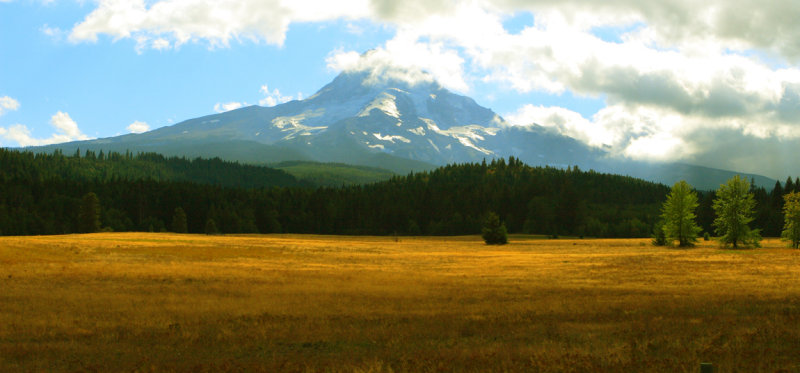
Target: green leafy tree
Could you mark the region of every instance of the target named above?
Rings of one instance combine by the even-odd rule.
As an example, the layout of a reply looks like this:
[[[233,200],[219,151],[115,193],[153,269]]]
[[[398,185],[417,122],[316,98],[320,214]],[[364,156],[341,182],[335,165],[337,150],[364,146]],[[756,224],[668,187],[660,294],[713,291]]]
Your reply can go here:
[[[91,192],[86,194],[82,198],[78,219],[79,227],[79,231],[82,233],[92,233],[100,230],[100,204],[99,199],[95,193]]]
[[[783,196],[785,202],[783,207],[784,217],[784,226],[782,234],[782,239],[790,241],[791,247],[795,249],[800,248],[800,193],[796,192],[792,192]]]
[[[482,231],[482,236],[486,244],[491,244],[500,245],[508,243],[507,236],[507,230],[504,224],[500,222],[498,215],[492,212],[488,212]]]
[[[178,233],[188,233],[187,222],[187,217],[185,211],[180,207],[175,208],[172,220],[172,225],[171,225],[173,232]]]
[[[737,175],[721,185],[716,194],[716,198],[713,202],[713,208],[716,214],[714,225],[722,243],[726,246],[730,245],[737,249],[740,245],[759,247],[760,236],[759,230],[750,228],[748,224],[752,221],[756,204],[753,193],[750,192],[750,185],[746,179]]]
[[[662,215],[664,236],[667,244],[672,244],[677,240],[680,247],[687,247],[692,246],[697,242],[697,238],[701,228],[697,225],[695,211],[698,206],[698,200],[697,195],[686,181],[680,181],[673,186],[662,208]]]

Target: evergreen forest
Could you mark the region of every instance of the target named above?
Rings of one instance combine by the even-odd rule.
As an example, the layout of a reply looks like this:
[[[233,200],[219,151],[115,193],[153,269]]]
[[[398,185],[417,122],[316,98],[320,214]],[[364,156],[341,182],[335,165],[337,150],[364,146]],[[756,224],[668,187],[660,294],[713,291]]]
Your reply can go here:
[[[489,213],[497,214],[510,233],[540,234],[549,236],[604,237],[649,237],[659,218],[661,206],[670,189],[666,186],[629,177],[581,170],[577,168],[531,167],[512,157],[478,164],[457,164],[365,185],[316,187],[280,170],[213,159],[166,157],[154,153],[134,154],[82,152],[41,154],[0,149],[0,235],[66,234],[86,231],[78,218],[86,215],[84,197],[93,193],[97,198],[96,209],[100,229],[111,231],[186,231],[192,233],[217,233],[305,233],[361,235],[453,235],[480,234],[483,221]],[[751,186],[757,202],[757,211],[753,226],[760,229],[764,236],[779,236],[783,225],[783,195],[800,189],[800,180],[789,179],[782,185],[779,181],[771,191]],[[712,232],[714,192],[699,191],[698,223],[704,232]],[[180,210],[180,220],[174,216]]]

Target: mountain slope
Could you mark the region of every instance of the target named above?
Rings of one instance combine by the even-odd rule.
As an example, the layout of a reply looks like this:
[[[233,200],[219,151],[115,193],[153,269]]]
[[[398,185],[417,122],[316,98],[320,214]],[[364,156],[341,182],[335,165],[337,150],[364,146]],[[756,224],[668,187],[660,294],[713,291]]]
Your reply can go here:
[[[308,99],[289,102],[271,107],[254,106],[193,119],[145,133],[50,146],[42,150],[64,149],[68,153],[75,149],[151,151],[171,155],[214,157],[251,163],[272,163],[292,160],[342,163],[387,169],[400,174],[431,169],[438,165],[471,162],[513,156],[529,164],[562,167],[577,165],[581,168],[628,175],[670,184],[683,178],[700,189],[713,189],[732,176],[734,172],[674,164],[653,164],[612,158],[605,150],[592,147],[543,126],[512,126],[491,110],[483,107],[470,98],[450,92],[431,79],[410,83],[405,81],[375,76],[368,72],[344,72]],[[775,180],[752,175],[758,185],[771,186]]]

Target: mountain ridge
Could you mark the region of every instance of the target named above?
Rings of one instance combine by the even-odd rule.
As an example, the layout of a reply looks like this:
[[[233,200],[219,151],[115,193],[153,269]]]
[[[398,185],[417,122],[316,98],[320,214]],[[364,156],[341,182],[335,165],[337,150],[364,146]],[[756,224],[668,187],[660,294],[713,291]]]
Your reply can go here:
[[[421,171],[452,163],[480,162],[485,159],[515,157],[531,165],[566,167],[572,165],[601,172],[622,174],[668,184],[684,179],[698,189],[714,189],[737,172],[673,163],[651,163],[613,158],[606,150],[591,147],[580,141],[539,125],[512,126],[492,110],[479,105],[471,98],[448,91],[427,75],[415,83],[387,77],[377,78],[366,71],[342,73],[310,97],[270,107],[250,106],[226,112],[199,117],[143,133],[39,147],[44,151],[62,149],[67,152],[77,148],[98,150],[159,152],[168,155],[201,156],[261,164],[291,161],[335,162],[382,168],[401,174],[413,171]],[[770,187],[776,181],[759,175],[744,174],[761,186]]]

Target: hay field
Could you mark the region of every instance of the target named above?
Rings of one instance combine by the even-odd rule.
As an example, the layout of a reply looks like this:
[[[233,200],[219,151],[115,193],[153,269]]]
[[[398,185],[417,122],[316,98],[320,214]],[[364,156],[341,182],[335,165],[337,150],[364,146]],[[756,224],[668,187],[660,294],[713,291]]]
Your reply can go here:
[[[800,371],[800,251],[787,249],[779,240],[766,240],[762,249],[736,251],[719,249],[713,241],[689,250],[651,247],[648,240],[537,240],[512,237],[512,244],[495,248],[483,244],[478,237],[428,238],[350,237],[282,235],[256,236],[216,236],[127,233],[34,237],[0,237],[0,371],[318,371],[391,372],[510,371],[647,371],[696,372],[700,362],[713,362],[719,372]]]

